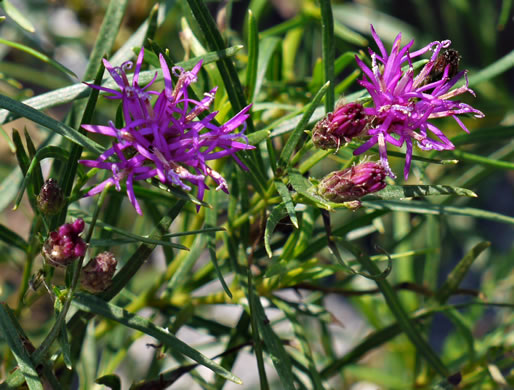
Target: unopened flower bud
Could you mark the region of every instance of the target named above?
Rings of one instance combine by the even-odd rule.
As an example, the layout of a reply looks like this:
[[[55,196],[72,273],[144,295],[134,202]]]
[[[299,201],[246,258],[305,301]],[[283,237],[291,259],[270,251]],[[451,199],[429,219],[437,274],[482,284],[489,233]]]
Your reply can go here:
[[[84,221],[79,218],[71,224],[65,224],[61,226],[55,231],[51,232],[44,244],[42,251],[45,258],[49,264],[58,267],[64,267],[68,265],[77,258],[84,256],[87,248],[86,244],[79,235],[84,230]]]
[[[363,196],[370,193],[376,192],[382,189],[386,186],[385,179],[387,174],[381,163],[373,162],[367,162],[339,171],[332,172],[320,181],[318,188],[318,192],[326,199],[330,201],[339,203],[353,201],[357,200]]]
[[[106,290],[112,284],[112,279],[116,269],[117,261],[111,252],[103,252],[98,255],[89,261],[87,265],[82,270],[82,277],[81,284],[84,289],[92,293],[98,293]]]
[[[41,188],[40,192],[37,196],[37,205],[39,209],[43,214],[48,215],[55,215],[61,210],[64,205],[64,197],[63,193],[56,180],[49,178]]]
[[[329,114],[315,125],[312,135],[312,140],[315,146],[322,149],[338,149],[340,145],[351,141],[351,139],[359,135],[367,124],[367,119],[362,105],[358,103],[350,103],[338,107],[334,112]]]

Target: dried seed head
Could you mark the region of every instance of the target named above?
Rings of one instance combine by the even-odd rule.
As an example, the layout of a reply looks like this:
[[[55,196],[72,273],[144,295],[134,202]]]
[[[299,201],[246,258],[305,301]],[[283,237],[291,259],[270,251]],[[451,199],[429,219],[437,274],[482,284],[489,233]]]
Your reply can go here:
[[[116,269],[117,261],[113,254],[110,252],[103,252],[98,255],[89,261],[87,265],[82,270],[82,277],[81,284],[84,289],[92,293],[98,293],[106,290],[112,283],[112,279]]]

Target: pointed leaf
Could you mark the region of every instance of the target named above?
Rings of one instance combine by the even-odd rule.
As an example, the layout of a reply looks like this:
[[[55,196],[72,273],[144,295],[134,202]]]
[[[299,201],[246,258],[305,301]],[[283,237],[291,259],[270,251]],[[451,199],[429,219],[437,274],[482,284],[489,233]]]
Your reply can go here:
[[[328,81],[318,92],[313,99],[307,108],[304,113],[293,132],[289,137],[285,145],[282,150],[278,163],[278,167],[284,168],[290,163],[291,157],[311,117],[315,110],[319,105],[323,97],[327,91],[330,84]]]
[[[89,294],[81,293],[76,293],[72,302],[72,305],[81,310],[99,315],[106,318],[113,320],[130,328],[138,330],[155,338],[170,348],[181,353],[202,365],[210,369],[217,374],[235,383],[242,384],[241,380],[225,369],[195,349],[191,347],[166,330],[156,325],[150,320],[144,318],[132,313],[112,304],[108,303],[97,297]]]
[[[402,199],[415,197],[419,197],[443,195],[454,195],[472,197],[478,197],[473,191],[463,188],[444,185],[407,185],[401,186],[393,185],[389,185],[385,188],[378,192],[364,196],[361,200],[377,200]]]
[[[274,208],[269,216],[268,216],[265,229],[264,237],[264,241],[267,254],[271,259],[272,253],[270,242],[271,242],[271,237],[276,226],[280,221],[283,218],[287,215],[286,207],[284,203],[281,203]]]
[[[13,318],[9,315],[8,310],[10,310],[3,302],[0,306],[0,328],[7,343],[18,364],[18,369],[23,375],[30,390],[44,390],[41,382],[29,355],[23,344],[17,331],[16,326],[13,322]]]
[[[459,286],[461,282],[469,270],[475,259],[486,249],[491,246],[490,242],[485,241],[477,244],[462,258],[448,276],[445,282],[436,293],[435,298],[440,304],[445,303],[450,296]]]

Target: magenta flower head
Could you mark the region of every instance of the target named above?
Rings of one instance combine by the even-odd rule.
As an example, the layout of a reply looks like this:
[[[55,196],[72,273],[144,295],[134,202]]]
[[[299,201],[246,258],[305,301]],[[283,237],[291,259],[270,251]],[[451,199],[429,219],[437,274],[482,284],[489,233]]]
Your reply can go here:
[[[318,193],[326,199],[333,202],[339,203],[359,200],[363,196],[370,193],[376,192],[382,189],[386,186],[385,180],[387,173],[381,162],[373,162],[369,161],[342,170],[333,172],[322,179],[318,185]]]
[[[452,116],[465,132],[470,132],[456,115],[463,114],[470,114],[479,119],[485,115],[467,104],[450,99],[465,92],[474,93],[468,86],[466,71],[456,72],[458,61],[449,50],[441,54],[441,50],[447,48],[451,44],[450,40],[433,42],[419,50],[410,53],[414,40],[401,48],[401,33],[396,37],[391,52],[387,53],[381,40],[371,25],[372,35],[379,49],[379,54],[369,49],[371,57],[371,69],[356,56],[356,60],[365,77],[359,83],[367,89],[373,101],[373,106],[365,108],[364,112],[370,117],[370,124],[367,134],[370,139],[354,151],[355,156],[361,154],[377,144],[381,161],[389,176],[395,177],[389,166],[387,158],[387,143],[399,147],[406,144],[406,159],[403,177],[408,178],[411,162],[414,142],[421,150],[452,150],[454,146],[438,127],[431,123],[431,119]],[[412,60],[430,51],[432,56],[418,74],[414,75]],[[463,76],[466,84],[453,88]],[[444,61],[445,56],[453,58],[453,61]]]
[[[196,82],[202,63],[198,63],[190,72],[178,67],[173,67],[172,71],[177,80],[174,88],[170,70],[163,56],[159,56],[165,86],[163,91],[147,90],[153,81],[143,89],[138,85],[140,71],[144,55],[142,48],[136,63],[131,85],[125,71],[133,66],[131,62],[126,62],[120,67],[113,67],[104,59],[104,64],[122,91],[91,85],[91,87],[111,93],[110,99],[122,99],[125,127],[117,129],[111,121],[108,126],[94,125],[83,125],[84,130],[109,136],[115,139],[112,147],[108,149],[95,160],[79,160],[83,165],[112,171],[112,176],[89,191],[88,196],[94,195],[100,192],[108,185],[114,185],[119,192],[124,180],[129,199],[138,213],[143,214],[134,193],[133,182],[137,180],[144,180],[155,177],[163,183],[178,186],[187,191],[191,190],[191,185],[198,186],[198,198],[203,199],[204,191],[209,188],[205,182],[208,176],[214,181],[216,188],[228,192],[228,187],[224,178],[206,163],[210,160],[231,156],[244,169],[248,168],[235,156],[238,151],[253,149],[244,134],[245,124],[251,106],[247,106],[232,118],[220,125],[213,123],[217,112],[205,113],[214,100],[217,87],[204,94],[202,99],[196,100],[189,95],[189,86]],[[156,96],[155,103],[151,102],[151,96]],[[235,132],[242,126],[242,131]]]
[[[44,256],[48,263],[56,267],[64,267],[68,265],[77,258],[85,255],[87,247],[86,243],[82,239],[79,235],[81,234],[84,229],[85,225],[84,221],[80,218],[71,223],[67,223],[59,227],[57,231],[51,232],[44,244],[42,250]]]
[[[351,139],[359,135],[366,125],[367,119],[364,113],[364,107],[358,103],[349,103],[337,107],[333,113],[330,113],[316,124],[312,134],[312,140],[315,146],[322,149],[338,149],[340,145],[351,141]]]

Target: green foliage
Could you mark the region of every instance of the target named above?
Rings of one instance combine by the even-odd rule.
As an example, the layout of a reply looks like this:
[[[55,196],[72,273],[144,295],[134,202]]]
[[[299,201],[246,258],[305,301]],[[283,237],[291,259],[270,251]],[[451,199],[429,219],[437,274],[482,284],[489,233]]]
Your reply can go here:
[[[411,0],[402,9],[389,2],[332,2],[327,0],[220,2],[162,0],[157,2],[61,2],[81,33],[51,25],[57,16],[54,5],[0,0],[6,15],[1,24],[0,122],[5,156],[0,164],[0,298],[0,389],[71,389],[100,389],[229,388],[231,381],[250,389],[349,389],[363,380],[388,389],[500,389],[514,386],[512,355],[514,224],[513,192],[514,142],[512,77],[514,52],[504,46],[513,34],[512,1],[492,2],[453,1],[434,3]],[[318,190],[320,180],[332,171],[348,168],[360,161],[352,153],[364,141],[357,138],[335,150],[317,150],[310,139],[315,123],[343,103],[358,102],[369,108],[371,96],[356,81],[363,75],[354,58],[369,62],[367,46],[378,52],[368,29],[372,22],[389,50],[396,34],[402,32],[404,41],[417,39],[411,53],[430,41],[449,39],[462,56],[461,69],[469,69],[469,84],[478,96],[462,98],[486,114],[483,120],[462,119],[471,132],[467,135],[452,121],[437,122],[457,148],[440,152],[414,151],[410,180],[388,180],[386,188],[342,204],[327,201]],[[252,103],[246,130],[248,144],[256,148],[236,154],[248,169],[241,169],[230,156],[207,163],[227,180],[229,194],[216,190],[212,180],[203,200],[198,193],[150,179],[133,184],[144,213],[138,217],[126,199],[126,185],[108,187],[95,197],[86,197],[92,185],[111,177],[77,163],[79,159],[95,159],[110,146],[111,138],[86,132],[80,125],[113,123],[123,128],[123,109],[86,84],[118,89],[103,67],[103,57],[116,66],[133,59],[143,45],[146,50],[138,85],[164,86],[159,54],[172,66],[190,70],[200,61],[204,63],[190,96],[200,101],[206,91],[219,87],[212,107],[219,125]],[[87,254],[64,270],[49,267],[40,252],[50,232],[78,217],[86,222]],[[108,289],[95,295],[80,290],[81,265],[103,251],[112,251],[119,263]],[[61,214],[50,218],[37,211],[36,196],[48,176],[60,181],[67,203]],[[393,171],[400,171],[406,156],[405,148],[388,150]],[[78,69],[60,53],[86,54],[88,62]],[[416,72],[427,63],[427,56],[411,65]],[[377,146],[366,153],[376,159]]]

